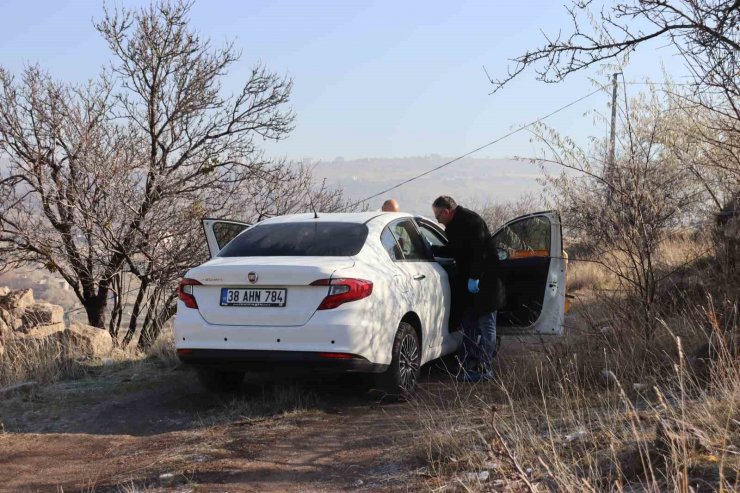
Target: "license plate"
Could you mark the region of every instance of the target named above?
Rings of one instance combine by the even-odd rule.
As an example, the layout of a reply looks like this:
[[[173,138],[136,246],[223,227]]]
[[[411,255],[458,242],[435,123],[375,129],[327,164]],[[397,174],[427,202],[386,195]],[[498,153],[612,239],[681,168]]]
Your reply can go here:
[[[287,295],[287,289],[251,288],[221,288],[220,306],[259,307],[285,307]]]

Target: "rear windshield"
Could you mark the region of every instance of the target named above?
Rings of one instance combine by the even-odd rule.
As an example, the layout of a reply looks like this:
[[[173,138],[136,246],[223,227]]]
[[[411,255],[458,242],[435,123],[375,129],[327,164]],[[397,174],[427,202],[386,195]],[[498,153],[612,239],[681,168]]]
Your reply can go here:
[[[258,224],[235,238],[220,251],[218,257],[265,256],[349,256],[356,255],[361,249],[364,244],[368,234],[368,228],[363,224],[336,222],[300,222],[294,223]]]

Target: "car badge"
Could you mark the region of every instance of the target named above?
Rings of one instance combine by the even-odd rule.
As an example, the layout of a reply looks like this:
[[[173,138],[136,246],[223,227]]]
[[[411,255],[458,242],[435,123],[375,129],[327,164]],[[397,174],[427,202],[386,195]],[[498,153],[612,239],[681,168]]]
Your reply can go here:
[[[253,284],[257,282],[258,280],[258,275],[254,272],[249,272],[248,274],[248,278],[249,282]]]

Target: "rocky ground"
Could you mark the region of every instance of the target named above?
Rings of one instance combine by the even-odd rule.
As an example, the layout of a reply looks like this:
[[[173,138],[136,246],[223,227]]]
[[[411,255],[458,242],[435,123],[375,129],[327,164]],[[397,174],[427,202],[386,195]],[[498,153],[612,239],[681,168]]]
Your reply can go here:
[[[12,290],[7,287],[0,287],[0,357],[6,352],[6,346],[9,353],[15,352],[13,346],[19,347],[34,343],[49,341],[58,343],[63,349],[76,352],[80,357],[104,357],[109,356],[113,348],[113,340],[107,331],[78,323],[64,324],[64,312],[63,307],[46,302],[34,300],[33,289],[24,289]]]
[[[183,491],[204,492],[227,491],[411,491],[424,488],[423,463],[410,435],[416,412],[411,404],[385,403],[369,389],[368,381],[356,376],[298,378],[290,375],[250,375],[239,393],[226,395],[204,392],[193,372],[168,358],[126,356],[113,342],[107,331],[76,323],[65,324],[63,307],[35,299],[32,289],[0,289],[0,492],[88,492]],[[59,361],[67,359],[72,368],[59,368]]]
[[[249,376],[241,392],[231,395],[209,394],[200,389],[194,374],[188,369],[167,367],[151,359],[91,368],[85,378],[20,391],[0,401],[0,450],[0,492],[140,491],[247,492],[258,491],[415,491],[428,489],[423,464],[411,436],[416,413],[412,403],[381,403],[362,380],[351,376],[330,379],[258,375]],[[426,387],[437,385],[427,378]]]

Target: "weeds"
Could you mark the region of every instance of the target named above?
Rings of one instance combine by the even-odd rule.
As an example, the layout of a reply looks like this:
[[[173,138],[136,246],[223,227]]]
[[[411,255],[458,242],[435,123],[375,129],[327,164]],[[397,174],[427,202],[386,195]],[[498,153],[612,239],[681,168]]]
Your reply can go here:
[[[584,344],[584,334],[529,357],[511,358],[502,362],[498,381],[470,387],[455,385],[447,405],[441,405],[439,396],[424,396],[416,402],[420,425],[417,447],[437,482],[462,481],[472,472],[488,471],[492,484],[518,485],[522,491],[734,491],[740,484],[740,366],[735,339],[739,326],[718,324],[723,317],[709,301],[703,309],[687,313],[683,329],[660,320],[663,334],[654,348],[635,343],[628,349],[600,335],[599,344]],[[683,334],[688,326],[693,327],[711,347],[704,372],[697,372],[696,359],[689,355]],[[615,377],[611,382],[599,381],[598,368],[609,367]],[[479,481],[466,482],[466,489],[484,488]]]
[[[263,389],[259,395],[237,396],[226,402],[223,407],[223,417],[229,420],[246,419],[305,411],[319,407],[319,398],[316,393],[297,385],[274,385]]]
[[[10,338],[5,340],[5,351],[0,354],[0,386],[31,380],[41,383],[49,383],[68,378],[76,378],[85,374],[85,368],[77,362],[78,355],[71,349],[56,338],[51,337],[43,339],[23,338]]]

